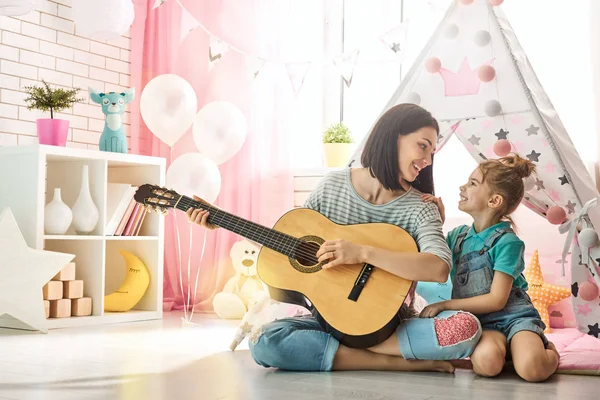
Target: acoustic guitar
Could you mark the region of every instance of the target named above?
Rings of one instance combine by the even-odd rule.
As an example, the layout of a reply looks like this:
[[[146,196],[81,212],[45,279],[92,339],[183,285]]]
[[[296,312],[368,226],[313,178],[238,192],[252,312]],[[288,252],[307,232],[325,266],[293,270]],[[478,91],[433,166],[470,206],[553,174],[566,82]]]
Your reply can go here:
[[[417,252],[418,248],[413,238],[404,230],[394,225],[385,223],[374,223],[351,225],[338,225],[314,210],[303,208],[295,209],[284,214],[271,229],[159,186],[145,184],[139,187],[134,197],[136,202],[164,214],[170,209],[177,209],[185,212],[190,208],[209,210],[208,222],[237,234],[262,246],[257,259],[257,269],[259,277],[268,287],[272,299],[308,308],[327,332],[331,333],[340,343],[353,348],[367,348],[382,342],[394,333],[400,322],[408,316],[407,296],[414,283],[369,264],[341,265],[325,270],[321,268],[324,263],[319,263],[316,256],[321,244],[327,240],[342,239],[361,245],[366,245],[398,252]]]

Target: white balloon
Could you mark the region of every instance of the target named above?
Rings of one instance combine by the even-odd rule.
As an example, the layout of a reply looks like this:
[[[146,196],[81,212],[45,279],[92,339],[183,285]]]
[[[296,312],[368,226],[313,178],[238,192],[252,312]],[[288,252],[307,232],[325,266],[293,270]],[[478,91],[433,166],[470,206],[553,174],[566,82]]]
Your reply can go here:
[[[197,110],[197,97],[193,88],[186,80],[175,74],[163,74],[152,79],[143,89],[140,100],[140,111],[145,123],[154,135],[170,146],[176,143],[190,127],[193,122],[194,116]]]
[[[247,125],[245,116],[238,107],[228,102],[220,101],[217,101],[206,104],[197,114],[194,122],[193,131],[193,137],[198,150],[203,154],[215,161],[218,165],[224,163],[236,154],[241,148],[246,138]]]
[[[195,195],[212,204],[218,197],[221,187],[221,174],[215,162],[205,156],[198,153],[187,153],[174,160],[169,167],[166,176],[167,186],[182,195],[185,195],[191,198]]]

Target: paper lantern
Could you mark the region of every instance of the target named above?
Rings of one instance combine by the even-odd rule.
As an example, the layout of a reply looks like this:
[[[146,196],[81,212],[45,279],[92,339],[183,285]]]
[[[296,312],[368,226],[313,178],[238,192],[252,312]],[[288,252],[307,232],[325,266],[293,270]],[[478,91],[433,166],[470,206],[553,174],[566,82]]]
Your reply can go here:
[[[40,0],[0,0],[0,15],[11,16],[22,16],[27,14],[34,10],[37,6]]]
[[[129,31],[134,19],[134,6],[132,0],[106,0],[100,1],[78,0],[73,0],[72,9],[77,34],[83,36],[100,41],[106,41],[115,40]]]

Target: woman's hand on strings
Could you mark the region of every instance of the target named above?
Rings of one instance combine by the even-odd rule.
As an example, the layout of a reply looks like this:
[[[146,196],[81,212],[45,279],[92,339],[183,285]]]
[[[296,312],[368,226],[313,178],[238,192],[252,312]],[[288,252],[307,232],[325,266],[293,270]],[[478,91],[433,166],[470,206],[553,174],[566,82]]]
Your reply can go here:
[[[189,208],[186,212],[189,222],[198,224],[207,229],[212,230],[218,228],[216,225],[208,223],[208,218],[210,214],[209,211],[204,210],[200,209]],[[210,204],[195,195],[192,197],[196,201],[201,202],[205,204],[210,205]]]
[[[319,262],[328,262],[322,266],[322,269],[326,269],[334,267],[338,265],[351,264],[358,264],[363,263],[363,247],[341,239],[325,241],[320,248],[316,255]]]
[[[443,223],[445,222],[445,207],[443,203],[441,198],[436,197],[430,194],[422,194],[422,200],[427,203],[430,202],[434,203],[437,206]]]

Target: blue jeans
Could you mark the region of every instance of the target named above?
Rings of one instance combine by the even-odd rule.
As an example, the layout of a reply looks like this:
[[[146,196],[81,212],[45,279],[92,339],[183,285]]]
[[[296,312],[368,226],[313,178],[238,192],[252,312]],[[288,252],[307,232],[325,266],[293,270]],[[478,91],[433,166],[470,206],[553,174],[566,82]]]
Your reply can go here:
[[[322,328],[318,322],[311,316],[304,316],[277,320],[262,326],[262,332],[255,339],[250,341],[250,352],[256,363],[264,367],[271,367],[285,370],[304,371],[331,371],[334,358],[339,346],[339,342]],[[455,311],[444,311],[434,318],[412,318],[402,323],[395,332],[400,352],[405,359],[437,360],[451,360],[469,357],[472,353],[481,336],[481,326],[478,320],[472,314]],[[467,339],[451,345],[443,346],[439,344],[434,321],[449,318],[459,313],[467,314],[473,327]]]

